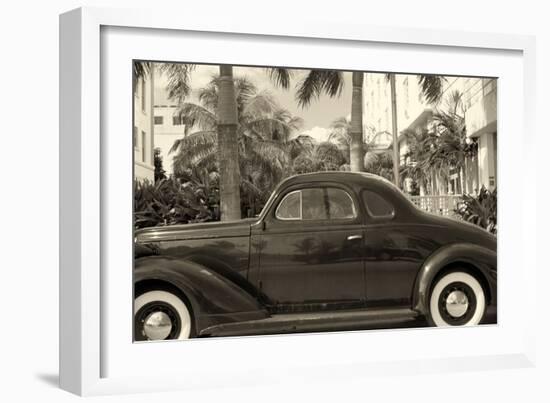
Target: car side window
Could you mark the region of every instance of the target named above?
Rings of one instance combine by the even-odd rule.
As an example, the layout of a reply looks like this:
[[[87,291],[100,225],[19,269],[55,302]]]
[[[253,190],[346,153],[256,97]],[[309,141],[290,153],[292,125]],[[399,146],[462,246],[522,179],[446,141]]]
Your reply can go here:
[[[393,218],[395,214],[395,210],[393,205],[386,199],[378,193],[368,190],[364,190],[362,193],[363,200],[369,215],[374,218]]]
[[[311,188],[302,190],[302,220],[324,220],[328,219],[328,200],[324,197],[324,188]]]
[[[353,200],[349,194],[345,191],[341,189],[335,188],[326,188],[326,197],[329,203],[329,210],[328,215],[330,219],[351,219],[357,216]]]
[[[316,220],[339,219],[352,219],[357,216],[355,206],[352,198],[346,191],[336,188],[309,188],[291,192],[286,195],[279,204],[276,210],[276,217],[281,220]]]
[[[300,220],[302,217],[302,195],[300,190],[288,193],[282,200],[279,204],[276,210],[276,217],[281,220]]]

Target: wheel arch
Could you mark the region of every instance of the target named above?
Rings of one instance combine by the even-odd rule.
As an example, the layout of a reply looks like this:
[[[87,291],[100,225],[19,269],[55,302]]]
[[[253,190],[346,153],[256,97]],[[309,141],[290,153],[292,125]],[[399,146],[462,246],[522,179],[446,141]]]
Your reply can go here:
[[[452,271],[460,269],[475,277],[480,283],[487,297],[487,305],[496,305],[496,252],[474,244],[453,244],[441,248],[434,253],[424,262],[417,275],[414,285],[412,295],[412,308],[422,314],[426,315],[429,308],[428,300],[434,285],[439,278]]]
[[[151,291],[159,290],[160,291],[166,291],[172,293],[182,300],[188,307],[191,311],[191,314],[193,314],[193,304],[188,296],[184,290],[167,280],[150,278],[150,279],[145,278],[139,281],[134,284],[134,299],[146,292]]]
[[[437,281],[447,274],[459,270],[471,275],[480,283],[485,294],[487,299],[487,303],[490,304],[492,297],[492,293],[490,285],[488,280],[482,270],[476,265],[470,262],[464,260],[460,260],[453,261],[442,267],[440,269],[435,275],[430,285],[429,291],[430,294]]]
[[[134,270],[134,292],[136,296],[144,290],[150,290],[158,286],[163,290],[172,292],[180,298],[188,305],[192,315],[192,320],[198,334],[206,327],[221,323],[244,320],[248,318],[255,319],[267,316],[266,311],[258,299],[221,274],[205,266],[187,260],[161,256],[151,256],[136,260]]]

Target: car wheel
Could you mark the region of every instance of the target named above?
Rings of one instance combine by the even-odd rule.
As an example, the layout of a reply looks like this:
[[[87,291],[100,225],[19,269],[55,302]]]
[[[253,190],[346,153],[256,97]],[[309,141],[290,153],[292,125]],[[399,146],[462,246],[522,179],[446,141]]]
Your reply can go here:
[[[170,292],[161,290],[154,290],[145,292],[135,298],[134,309],[134,314],[135,328],[134,335],[135,341],[162,340],[177,340],[191,338],[193,329],[190,310],[186,304],[177,296]]]
[[[475,277],[465,272],[460,271],[456,271],[444,275],[436,282],[431,292],[430,299],[428,320],[432,326],[470,326],[479,324],[484,316],[486,308],[486,301],[485,294],[481,285]]]

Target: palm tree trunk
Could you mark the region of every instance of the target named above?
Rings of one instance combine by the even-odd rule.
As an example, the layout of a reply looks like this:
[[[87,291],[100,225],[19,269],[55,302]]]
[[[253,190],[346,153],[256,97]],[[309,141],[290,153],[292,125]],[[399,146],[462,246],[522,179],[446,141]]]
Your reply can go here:
[[[237,131],[237,109],[233,77],[233,66],[219,65],[220,75],[219,96],[218,107],[218,128],[217,126],[218,147],[217,151],[218,155],[220,182],[220,212],[222,221],[236,220],[241,218],[240,199],[240,178],[238,144]]]
[[[353,72],[352,78],[353,86],[351,112],[351,129],[350,133],[351,137],[350,156],[350,167],[351,171],[356,171],[360,172],[364,171],[363,129],[362,111],[363,107],[363,82],[364,74],[361,72]]]
[[[399,150],[397,126],[397,114],[396,97],[395,78],[395,74],[390,74],[390,89],[391,93],[392,115],[392,125],[393,147],[393,164],[394,182],[397,187],[399,187],[400,180],[399,177],[399,164],[400,166]]]
[[[461,189],[460,190],[460,194],[464,194],[466,193],[465,188],[466,184],[465,177],[465,165],[466,163],[465,160],[459,170],[460,180]]]

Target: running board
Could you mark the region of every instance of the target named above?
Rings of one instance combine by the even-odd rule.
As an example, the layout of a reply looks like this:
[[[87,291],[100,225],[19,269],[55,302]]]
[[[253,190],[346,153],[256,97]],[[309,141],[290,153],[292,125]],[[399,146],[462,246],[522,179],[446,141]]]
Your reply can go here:
[[[231,336],[258,335],[288,333],[324,331],[351,330],[360,330],[389,327],[415,321],[418,317],[418,313],[408,308],[396,309],[378,309],[338,311],[310,313],[276,314],[264,319],[216,325],[202,330],[198,336]]]

